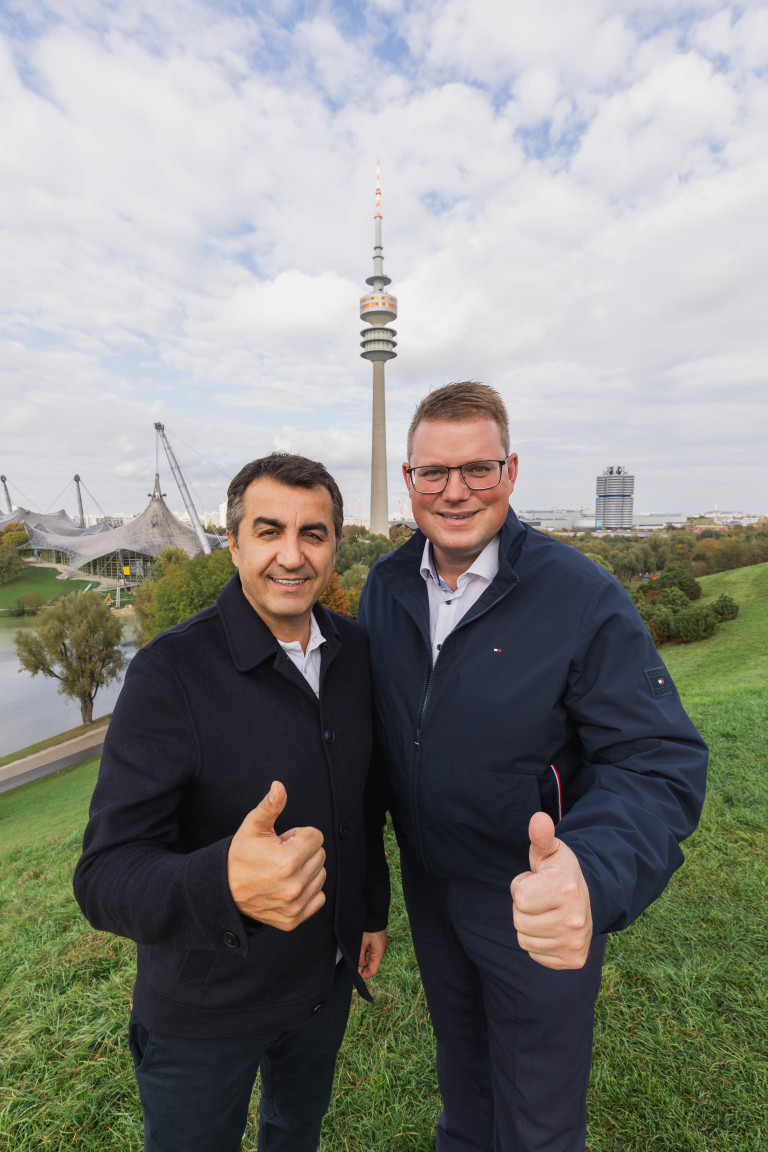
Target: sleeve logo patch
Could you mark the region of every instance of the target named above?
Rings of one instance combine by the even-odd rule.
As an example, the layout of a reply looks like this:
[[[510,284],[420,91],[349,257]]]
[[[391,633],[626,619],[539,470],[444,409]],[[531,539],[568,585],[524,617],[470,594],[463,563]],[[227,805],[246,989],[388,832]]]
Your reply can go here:
[[[645,675],[648,681],[652,696],[658,698],[673,694],[673,681],[666,668],[662,665],[645,670]]]

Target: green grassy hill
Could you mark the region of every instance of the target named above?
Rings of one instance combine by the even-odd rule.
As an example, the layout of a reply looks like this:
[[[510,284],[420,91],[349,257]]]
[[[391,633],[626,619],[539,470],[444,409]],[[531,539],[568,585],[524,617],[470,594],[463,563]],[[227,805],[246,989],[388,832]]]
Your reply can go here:
[[[14,606],[18,597],[24,594],[33,593],[42,595],[45,601],[49,602],[66,591],[81,591],[87,588],[96,589],[99,585],[99,579],[62,581],[58,579],[59,572],[56,568],[29,565],[15,578],[0,586],[0,609],[8,609]]]
[[[588,1146],[590,1152],[761,1152],[768,1148],[768,1040],[768,919],[766,912],[768,865],[766,750],[768,739],[768,564],[703,578],[706,598],[728,592],[741,604],[740,616],[701,644],[665,648],[662,654],[691,713],[711,747],[710,784],[701,825],[685,846],[687,861],[659,901],[627,931],[610,939],[597,1016]],[[0,1015],[3,1021],[3,1075],[0,1087],[0,1151],[5,1152],[125,1152],[142,1147],[140,1112],[124,1035],[133,976],[133,945],[89,929],[71,896],[71,879],[97,765],[93,761],[0,796]],[[391,945],[369,1007],[356,1000],[340,1059],[336,1091],[323,1133],[323,1152],[430,1152],[439,1106],[428,1017],[409,940],[398,883],[396,846],[389,840],[394,887]],[[255,1129],[249,1127],[243,1152],[255,1150]]]

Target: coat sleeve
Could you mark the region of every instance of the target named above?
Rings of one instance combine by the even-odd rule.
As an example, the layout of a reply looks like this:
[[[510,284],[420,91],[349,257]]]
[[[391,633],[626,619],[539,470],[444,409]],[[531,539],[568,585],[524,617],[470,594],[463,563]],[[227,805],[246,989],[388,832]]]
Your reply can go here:
[[[707,747],[682,708],[679,695],[632,602],[613,581],[596,592],[582,622],[577,654],[571,668],[565,702],[579,733],[583,751],[580,796],[558,825],[557,834],[577,854],[589,889],[595,932],[618,930],[632,922],[661,893],[683,857],[679,844],[697,825],[705,794]]]
[[[192,850],[184,840],[181,817],[186,788],[199,769],[200,755],[193,711],[171,663],[153,647],[139,651],[132,660],[108,730],[80,858],[74,876],[74,893],[83,913],[93,926],[144,944],[194,948],[220,947],[225,934],[235,934],[241,951],[247,951],[247,929],[230,893],[227,877],[227,856],[231,837]]]

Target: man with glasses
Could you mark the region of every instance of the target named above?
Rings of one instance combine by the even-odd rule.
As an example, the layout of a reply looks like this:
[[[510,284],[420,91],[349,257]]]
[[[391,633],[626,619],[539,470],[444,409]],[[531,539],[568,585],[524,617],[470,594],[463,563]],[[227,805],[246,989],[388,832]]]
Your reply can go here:
[[[444,1104],[436,1132],[437,1152],[583,1152],[595,998],[599,987],[606,932],[624,928],[658,896],[683,858],[678,844],[695,829],[703,800],[707,754],[630,599],[613,577],[580,553],[520,523],[509,505],[519,463],[510,451],[507,413],[499,395],[488,386],[466,381],[435,390],[420,403],[410,426],[405,478],[419,532],[372,568],[358,615],[370,638],[378,749],[389,778],[390,806],[401,852],[403,886],[416,951],[436,1036],[438,1078]]]

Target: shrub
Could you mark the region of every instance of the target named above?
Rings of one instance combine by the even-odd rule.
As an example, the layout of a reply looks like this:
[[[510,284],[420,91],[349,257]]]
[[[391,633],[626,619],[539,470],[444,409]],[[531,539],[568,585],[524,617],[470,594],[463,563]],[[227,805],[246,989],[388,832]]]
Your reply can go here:
[[[672,567],[664,570],[658,578],[657,585],[660,590],[676,588],[682,590],[690,601],[698,600],[702,593],[701,586],[695,578],[687,571],[681,568]]]
[[[648,606],[641,614],[642,618],[655,645],[658,646],[672,638],[673,634],[675,617],[670,609],[657,606]]]
[[[723,592],[714,602],[711,607],[718,621],[723,621],[735,619],[738,615],[739,611],[739,605],[728,595]]]
[[[690,605],[690,601],[683,590],[679,588],[662,588],[659,594],[656,602],[659,607],[669,609],[673,614],[687,609]]]
[[[673,639],[678,639],[685,643],[695,642],[713,635],[717,626],[717,618],[713,610],[709,607],[690,607],[676,614],[673,619]]]

